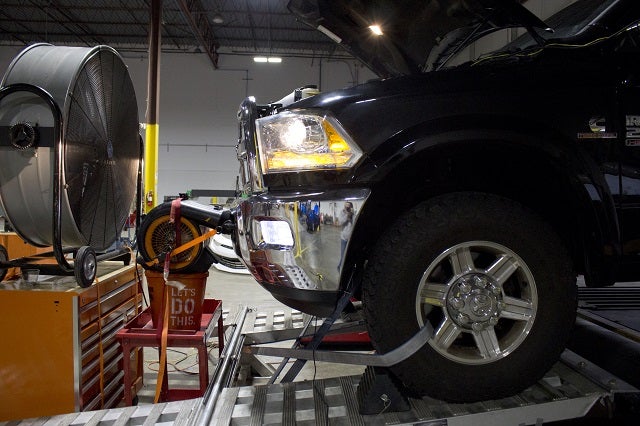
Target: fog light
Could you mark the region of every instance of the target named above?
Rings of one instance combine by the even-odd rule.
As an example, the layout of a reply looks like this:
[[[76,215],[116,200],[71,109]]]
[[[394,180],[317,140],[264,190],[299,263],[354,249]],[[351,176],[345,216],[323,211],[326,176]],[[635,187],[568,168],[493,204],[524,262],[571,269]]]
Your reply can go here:
[[[290,225],[287,221],[277,220],[267,217],[260,217],[252,219],[252,239],[255,247],[260,249],[283,250],[291,250],[294,245],[294,240]]]

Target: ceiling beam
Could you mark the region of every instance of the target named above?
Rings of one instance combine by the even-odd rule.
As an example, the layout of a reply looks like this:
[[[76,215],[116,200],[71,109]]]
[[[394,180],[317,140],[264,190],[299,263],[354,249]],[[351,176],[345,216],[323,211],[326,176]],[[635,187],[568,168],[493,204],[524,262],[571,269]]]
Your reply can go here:
[[[135,16],[129,12],[132,20],[128,22],[107,19],[99,21],[98,20],[78,19],[73,24],[95,27],[124,27],[129,30],[133,28],[139,28],[142,37],[146,37],[147,29],[144,25],[137,20]],[[273,32],[285,31],[293,34],[312,35],[317,35],[319,39],[323,37],[316,29],[309,27],[305,27],[301,28],[288,26],[281,26],[257,25],[253,26],[240,24],[235,24],[227,28],[227,30],[245,30],[249,31],[253,30],[266,31],[270,30]],[[0,24],[17,24],[22,26],[26,32],[31,32],[31,29],[21,24],[39,25],[44,27],[50,21],[40,18],[31,18],[22,20],[18,23],[13,17],[6,15],[0,8]],[[190,26],[186,23],[172,22],[170,24],[164,23],[165,30],[168,25],[182,32],[188,33],[191,38]],[[95,36],[99,33],[92,29],[90,35]],[[178,35],[180,39],[186,36]],[[127,35],[125,34],[115,34],[118,35]],[[297,36],[292,38],[298,39]]]
[[[218,68],[218,55],[217,51],[219,44],[216,40],[205,10],[200,1],[201,0],[179,0],[179,4],[182,11],[200,44],[208,55],[215,69]]]
[[[0,32],[3,32],[10,35],[10,37],[14,38],[20,42],[26,45],[26,41],[22,38],[21,37],[19,33],[12,31],[8,30],[8,28],[4,28],[2,24],[0,24]],[[17,21],[14,21],[14,24],[26,30],[27,28],[21,23]],[[0,9],[0,16],[7,16],[5,12],[4,11]]]
[[[84,34],[80,34],[76,31],[74,31],[74,35],[78,38],[84,42],[89,46],[96,44],[104,44],[103,40],[99,40],[94,36],[92,35],[90,30],[89,30],[83,25],[75,23],[80,20],[76,17],[72,11],[65,7],[60,5],[56,1],[50,0],[49,3],[49,7],[53,8],[57,12],[65,18],[69,23],[73,25],[80,30]],[[70,28],[63,21],[56,18],[51,14],[47,12],[46,8],[42,10],[44,10],[48,15],[53,17],[58,23],[66,28]],[[93,43],[91,42],[87,42],[84,37],[88,37],[89,39],[93,39]]]
[[[253,40],[254,51],[255,50],[257,50],[257,45],[255,29],[255,24],[249,2],[249,0],[247,0],[246,3],[247,16],[250,24],[250,29]]]

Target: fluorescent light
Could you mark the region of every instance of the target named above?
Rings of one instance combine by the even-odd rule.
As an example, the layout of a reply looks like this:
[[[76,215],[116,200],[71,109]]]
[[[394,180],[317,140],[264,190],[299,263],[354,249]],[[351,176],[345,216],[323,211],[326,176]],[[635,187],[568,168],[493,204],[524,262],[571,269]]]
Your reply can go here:
[[[261,56],[257,56],[253,58],[254,62],[265,63],[281,63],[283,58],[279,57],[269,57]]]
[[[341,38],[337,35],[325,27],[321,25],[320,24],[317,28],[318,30],[327,36],[335,42],[337,43],[341,43]]]
[[[378,25],[374,25],[371,25],[368,27],[374,35],[379,36],[383,35],[383,33],[382,28]]]

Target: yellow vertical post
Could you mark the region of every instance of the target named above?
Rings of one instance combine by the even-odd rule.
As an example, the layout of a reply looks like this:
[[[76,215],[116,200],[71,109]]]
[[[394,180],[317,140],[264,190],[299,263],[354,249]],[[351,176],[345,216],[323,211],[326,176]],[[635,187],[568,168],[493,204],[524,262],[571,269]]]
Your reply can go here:
[[[159,85],[161,42],[161,29],[162,0],[152,0],[151,5],[151,10],[149,44],[148,87],[146,123],[144,166],[144,211],[147,213],[158,204],[158,196],[157,192],[159,131],[158,123],[159,109]]]
[[[144,210],[147,214],[151,209],[157,205],[157,177],[159,136],[157,123],[147,123],[145,133],[146,137],[145,141],[144,162],[144,185],[145,191]]]

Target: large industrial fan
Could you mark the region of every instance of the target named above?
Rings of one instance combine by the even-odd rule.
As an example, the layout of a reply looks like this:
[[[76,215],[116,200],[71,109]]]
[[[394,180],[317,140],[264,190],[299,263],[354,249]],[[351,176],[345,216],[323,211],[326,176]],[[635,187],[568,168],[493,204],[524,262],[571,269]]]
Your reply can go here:
[[[136,198],[139,205],[141,152],[136,96],[127,69],[118,53],[110,47],[100,46],[91,48],[54,46],[47,44],[36,44],[26,48],[11,63],[2,80],[0,92],[0,202],[14,230],[26,241],[35,246],[51,246],[59,267],[65,272],[73,271],[80,286],[89,286],[95,277],[96,262],[122,254],[109,249],[119,238]],[[68,255],[73,255],[73,268],[67,261]]]

